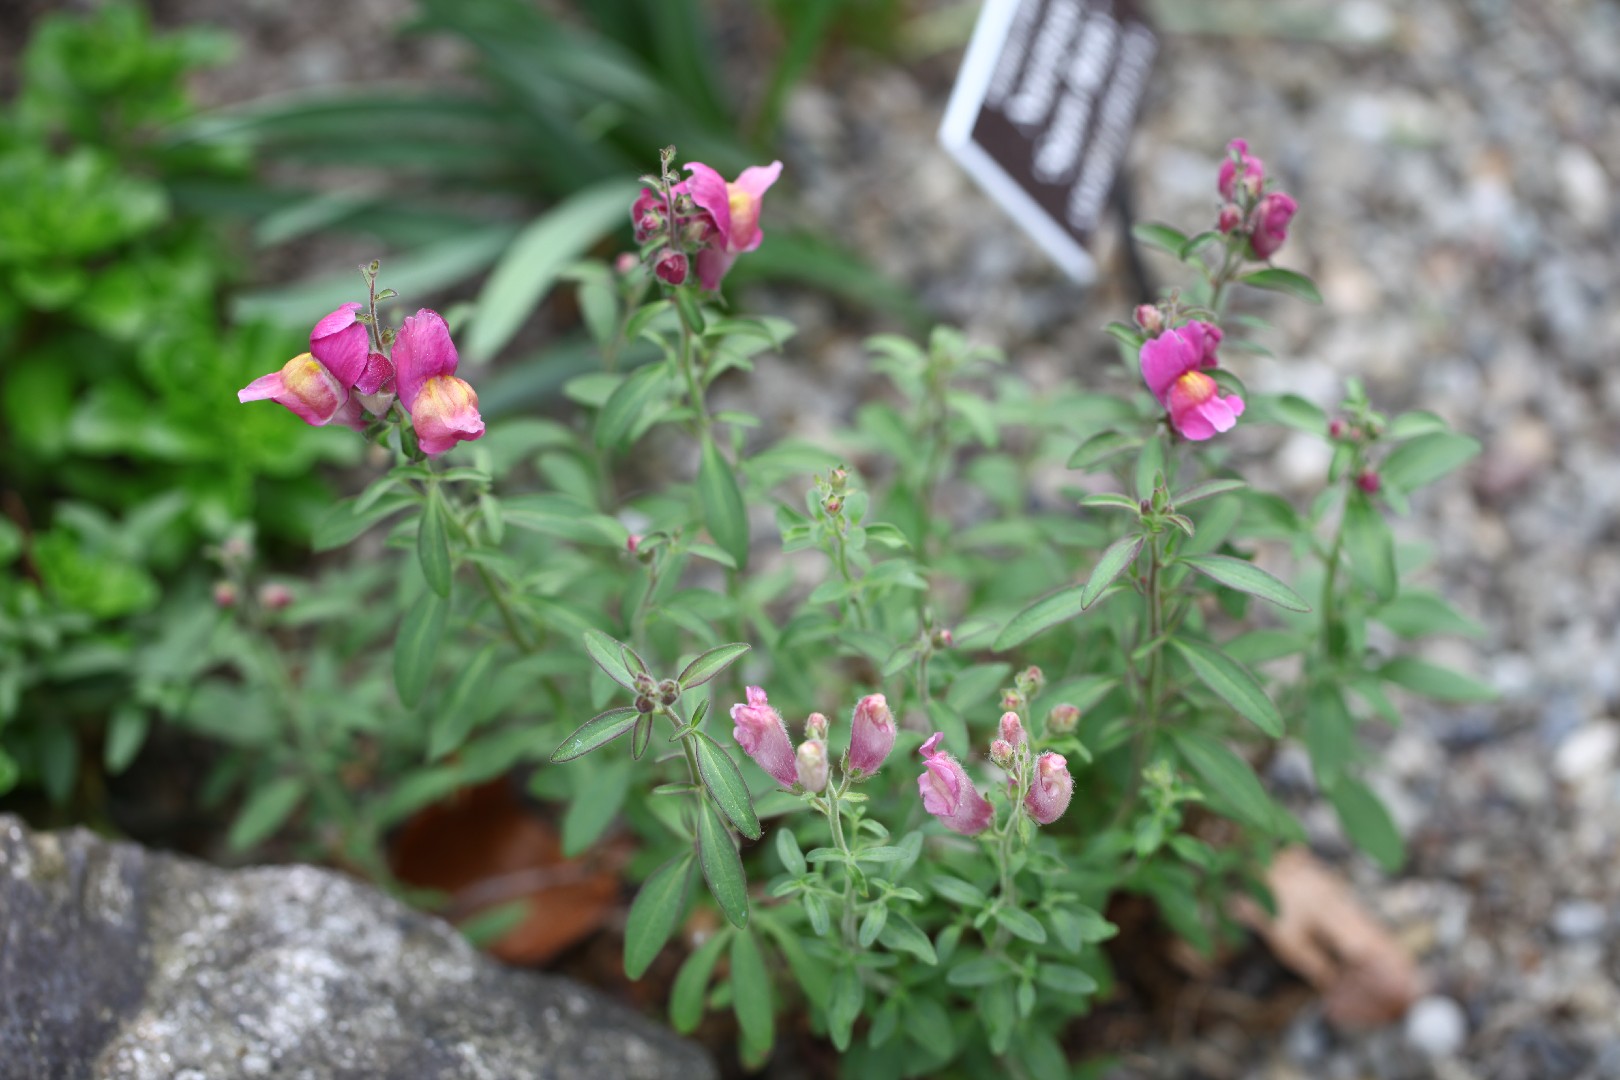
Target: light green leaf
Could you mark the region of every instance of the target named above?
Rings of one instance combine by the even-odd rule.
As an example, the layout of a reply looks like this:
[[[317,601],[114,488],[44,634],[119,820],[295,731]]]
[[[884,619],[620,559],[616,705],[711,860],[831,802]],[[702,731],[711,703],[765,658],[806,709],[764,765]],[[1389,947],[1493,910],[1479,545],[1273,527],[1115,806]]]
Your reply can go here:
[[[936,951],[928,936],[910,920],[904,916],[892,913],[878,935],[878,940],[891,951],[908,953],[932,967],[938,963]]]
[[[760,950],[751,932],[740,932],[732,935],[730,972],[732,987],[733,1009],[741,1029],[743,1042],[754,1051],[753,1057],[761,1058],[768,1054],[774,1040],[773,1022],[774,1008],[771,981]]]
[[[446,509],[437,489],[433,489],[426,501],[419,523],[417,541],[417,553],[423,574],[430,588],[441,597],[449,597],[451,588],[451,565],[445,519]]]
[[[1393,537],[1387,524],[1368,496],[1358,489],[1348,492],[1343,518],[1344,544],[1350,557],[1352,570],[1356,579],[1372,589],[1379,599],[1387,601],[1395,596],[1398,584]]]
[[[850,1044],[853,1026],[864,1005],[865,989],[857,969],[852,966],[842,966],[834,979],[827,1009],[829,1033],[836,1048],[841,1052],[846,1051]]]
[[[717,742],[701,731],[695,731],[692,737],[701,778],[715,804],[739,833],[750,839],[759,839],[761,828],[745,781],[737,765]]]
[[[1040,985],[1060,993],[1075,995],[1088,995],[1096,992],[1099,986],[1091,976],[1079,968],[1049,963],[1042,963],[1037,971],[1036,980]]]
[[[1222,555],[1205,555],[1181,558],[1180,562],[1190,566],[1223,585],[1254,596],[1291,611],[1308,612],[1312,609],[1293,589],[1268,572],[1244,560]]]
[[[1099,599],[1105,589],[1134,562],[1145,542],[1145,537],[1138,534],[1123,537],[1111,544],[1103,553],[1082,591],[1080,599],[1083,608],[1088,608]]]
[[[232,850],[241,851],[251,847],[272,835],[296,810],[305,796],[306,782],[302,776],[283,776],[257,788],[248,800],[230,829],[228,841]]]
[[[1267,795],[1251,767],[1220,740],[1201,732],[1181,730],[1171,732],[1172,741],[1181,755],[1239,819],[1253,826],[1271,832],[1277,831],[1274,805]]]
[[[1283,734],[1282,718],[1275,705],[1249,671],[1216,649],[1204,644],[1176,637],[1170,639],[1170,643],[1190,665],[1198,678],[1236,711],[1273,738],[1281,738]]]
[[[633,690],[635,686],[633,676],[624,662],[624,645],[601,631],[591,629],[584,632],[583,637],[587,652],[592,660],[615,682],[623,688]]]
[[[1382,480],[1403,492],[1410,493],[1440,478],[1474,458],[1481,450],[1481,442],[1470,437],[1447,433],[1433,433],[1418,436],[1399,446],[1389,454],[1377,471]]]
[[[1311,279],[1297,272],[1280,268],[1269,268],[1240,276],[1237,282],[1261,289],[1280,292],[1319,306],[1323,302],[1319,291]]]
[[[664,865],[648,878],[632,903],[625,930],[624,964],[626,976],[633,981],[640,979],[684,917],[688,902],[694,862],[691,853],[685,853]]]
[[[777,830],[775,844],[778,855],[786,871],[794,877],[803,877],[808,871],[807,863],[797,839],[792,830],[784,825]]]
[[[749,911],[745,874],[732,836],[708,798],[698,799],[697,847],[704,877],[710,892],[729,921],[740,929],[747,926]]]
[[[124,771],[134,759],[144,743],[149,729],[150,719],[145,709],[131,703],[126,703],[116,708],[109,723],[105,741],[104,756],[105,767],[108,774],[116,776]]]
[[[1144,222],[1135,224],[1131,230],[1133,237],[1142,243],[1166,252],[1179,260],[1190,239],[1184,233],[1170,226],[1158,223]]]
[[[406,615],[396,635],[394,646],[393,665],[395,687],[402,703],[408,707],[414,707],[420,699],[432,674],[434,663],[447,622],[449,605],[445,598],[429,590],[421,595]]]
[[[581,854],[599,839],[617,816],[628,794],[633,763],[621,757],[598,764],[591,772],[588,790],[576,792],[564,816],[562,832],[563,857],[572,858]]]
[[[572,760],[601,747],[630,731],[640,715],[635,708],[627,706],[605,711],[587,721],[566,738],[549,758],[554,764]]]
[[[1413,657],[1399,657],[1384,664],[1378,671],[1380,678],[1432,699],[1453,702],[1478,702],[1494,700],[1497,695],[1491,687],[1462,673]]]
[[[1389,873],[1397,873],[1405,862],[1406,854],[1403,840],[1387,810],[1378,796],[1358,781],[1347,777],[1339,779],[1327,792],[1348,837]]]
[[[702,441],[701,460],[697,484],[704,522],[715,542],[730,554],[739,567],[746,565],[749,545],[749,528],[745,505],[736,478],[712,437],[706,434]]]
[[[730,931],[723,927],[710,935],[684,962],[677,975],[670,993],[669,1016],[672,1027],[681,1034],[691,1034],[697,1027],[703,1016],[706,992],[716,963],[730,936]]]
[[[1027,912],[1017,908],[1007,907],[997,907],[995,916],[997,923],[1014,935],[1035,944],[1044,944],[1047,939],[1047,932],[1038,919]]]
[[[677,680],[683,691],[707,683],[752,647],[745,643],[731,643],[715,647],[698,656],[682,671]]]

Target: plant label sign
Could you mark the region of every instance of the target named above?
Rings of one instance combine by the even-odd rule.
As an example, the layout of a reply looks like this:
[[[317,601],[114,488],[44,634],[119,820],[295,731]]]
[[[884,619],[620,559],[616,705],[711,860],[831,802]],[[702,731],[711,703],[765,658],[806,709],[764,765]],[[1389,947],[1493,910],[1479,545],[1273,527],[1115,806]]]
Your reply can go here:
[[[1072,279],[1084,285],[1095,279],[1096,266],[1086,248],[1100,221],[1125,152],[1158,42],[1135,0],[986,0],[948,105],[939,136],[943,146]]]

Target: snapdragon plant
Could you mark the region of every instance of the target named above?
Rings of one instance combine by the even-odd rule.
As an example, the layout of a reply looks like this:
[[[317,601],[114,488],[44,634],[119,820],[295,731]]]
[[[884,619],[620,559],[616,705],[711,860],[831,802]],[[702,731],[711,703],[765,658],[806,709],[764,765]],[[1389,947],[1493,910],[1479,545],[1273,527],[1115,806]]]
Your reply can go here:
[[[376,265],[364,269],[365,296],[318,322],[307,353],[242,392],[282,403],[308,422],[351,424],[394,463],[326,518],[317,545],[369,544],[368,555],[306,587],[311,595],[253,626],[280,649],[308,649],[261,740],[224,762],[225,777],[248,792],[238,837],[250,842],[295,820],[361,865],[391,824],[465,784],[518,769],[537,796],[563,804],[564,849],[581,853],[617,827],[636,837],[639,885],[625,926],[624,970],[639,979],[667,949],[682,957],[668,995],[671,1023],[690,1033],[712,1008],[735,1013],[743,1064],[760,1066],[779,1040],[778,1018],[798,1015],[841,1052],[850,1075],[1061,1075],[1065,1027],[1111,987],[1109,900],[1124,893],[1149,897],[1173,932],[1205,951],[1231,933],[1225,899],[1240,890],[1267,902],[1262,873],[1271,850],[1304,834],[1255,772],[1279,739],[1301,739],[1349,837],[1392,870],[1403,860],[1399,834],[1364,780],[1357,724],[1398,718],[1387,687],[1458,701],[1488,692],[1471,679],[1396,651],[1399,640],[1471,629],[1438,595],[1405,585],[1418,566],[1385,522],[1413,493],[1478,452],[1429,412],[1384,418],[1353,383],[1334,417],[1298,397],[1250,394],[1227,361],[1261,320],[1226,313],[1243,288],[1319,300],[1305,276],[1273,265],[1297,208],[1238,141],[1218,170],[1211,228],[1189,235],[1155,224],[1139,234],[1189,268],[1191,282],[1107,329],[1120,344],[1125,376],[1035,395],[1003,356],[941,328],[924,343],[880,335],[869,347],[895,398],[866,403],[826,445],[772,436],[753,415],[712,408],[709,389],[790,340],[788,323],[735,313],[716,292],[735,260],[765,242],[761,214],[780,164],[745,170],[735,181],[665,151],[630,212],[639,252],[610,266],[583,263],[571,273],[603,367],[570,382],[571,420],[515,419],[485,429],[444,320],[421,310],[396,331],[383,325]],[[1224,436],[1240,423],[1284,424],[1328,441],[1334,454],[1320,494],[1305,508],[1250,486]],[[1035,479],[1050,463],[1067,461],[1074,481],[1055,499]],[[252,682],[216,678],[215,701]],[[391,663],[370,663],[391,633]]]

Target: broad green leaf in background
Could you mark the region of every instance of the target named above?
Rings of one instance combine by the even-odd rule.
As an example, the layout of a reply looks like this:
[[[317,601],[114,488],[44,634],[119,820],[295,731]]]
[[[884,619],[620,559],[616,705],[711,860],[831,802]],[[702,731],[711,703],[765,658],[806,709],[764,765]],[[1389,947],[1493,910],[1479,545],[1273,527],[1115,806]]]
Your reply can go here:
[[[1118,539],[1104,551],[1081,593],[1082,607],[1088,608],[1098,600],[1105,589],[1132,564],[1144,545],[1145,537],[1140,534],[1132,534]]]
[[[1202,643],[1176,637],[1169,642],[1188,663],[1200,680],[1239,713],[1273,738],[1281,738],[1284,732],[1282,718],[1276,706],[1250,672],[1218,650]]]
[[[1269,268],[1242,275],[1237,279],[1239,283],[1266,290],[1280,292],[1319,306],[1323,302],[1319,290],[1311,279],[1297,272],[1280,268]]]
[[[253,792],[233,824],[228,840],[232,850],[241,851],[251,847],[270,836],[288,819],[301,803],[306,791],[305,780],[302,776],[283,776],[259,787]]]
[[[1465,436],[1438,432],[1418,436],[1399,446],[1387,456],[1378,471],[1381,480],[1404,492],[1410,493],[1440,478],[1469,461],[1480,453],[1481,445],[1478,440]]]
[[[625,930],[624,964],[626,977],[637,981],[645,972],[684,917],[689,898],[694,862],[692,853],[684,853],[658,869],[644,883],[632,904]]]
[[[747,563],[749,544],[749,525],[741,491],[730,466],[721,453],[712,436],[706,434],[702,440],[701,461],[697,484],[704,522],[717,544],[731,555],[739,567]]]
[[[445,518],[447,512],[440,494],[436,488],[429,493],[419,522],[417,542],[417,554],[425,578],[430,588],[441,597],[449,597],[451,588],[451,566]]]
[[[1405,847],[1400,833],[1382,802],[1371,790],[1355,779],[1343,776],[1328,789],[1328,794],[1347,836],[1389,873],[1397,873],[1405,861]]]
[[[1379,599],[1386,601],[1394,597],[1398,586],[1393,537],[1387,523],[1366,494],[1359,490],[1350,490],[1348,494],[1343,517],[1344,545],[1350,557],[1352,570],[1357,580],[1371,588]]]
[[[412,708],[419,701],[433,670],[434,662],[447,623],[449,604],[445,598],[430,590],[422,594],[406,615],[396,634],[394,649],[394,680],[401,702]]]
[[[1221,741],[1203,732],[1182,730],[1171,732],[1171,738],[1178,751],[1210,788],[1244,822],[1267,831],[1276,830],[1273,805],[1251,767]]]
[[[728,941],[730,931],[722,928],[714,932],[695,950],[688,956],[678,973],[670,993],[669,1016],[672,1027],[682,1034],[689,1034],[696,1029],[703,1016],[706,993],[715,966]]]
[[[743,931],[733,934],[730,953],[733,1009],[741,1029],[745,1057],[755,1061],[762,1060],[769,1052],[774,1040],[773,1020],[774,1006],[769,975],[753,932]]]

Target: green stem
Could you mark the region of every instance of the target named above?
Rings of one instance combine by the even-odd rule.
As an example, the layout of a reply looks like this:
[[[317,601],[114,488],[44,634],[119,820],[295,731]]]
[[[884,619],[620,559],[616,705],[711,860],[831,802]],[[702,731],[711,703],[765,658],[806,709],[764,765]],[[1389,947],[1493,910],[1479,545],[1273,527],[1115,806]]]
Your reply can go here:
[[[841,816],[841,803],[850,781],[846,774],[835,788],[829,789],[827,801],[827,814],[834,845],[844,857],[844,892],[840,923],[841,934],[846,949],[856,949],[858,941],[854,887],[854,878],[851,868],[852,854],[843,831]]]
[[[707,410],[702,386],[695,369],[694,331],[687,321],[685,313],[680,303],[675,304],[681,327],[681,343],[679,353],[679,363],[687,388],[689,399],[697,419],[699,435],[706,435],[710,432],[712,422]]]

